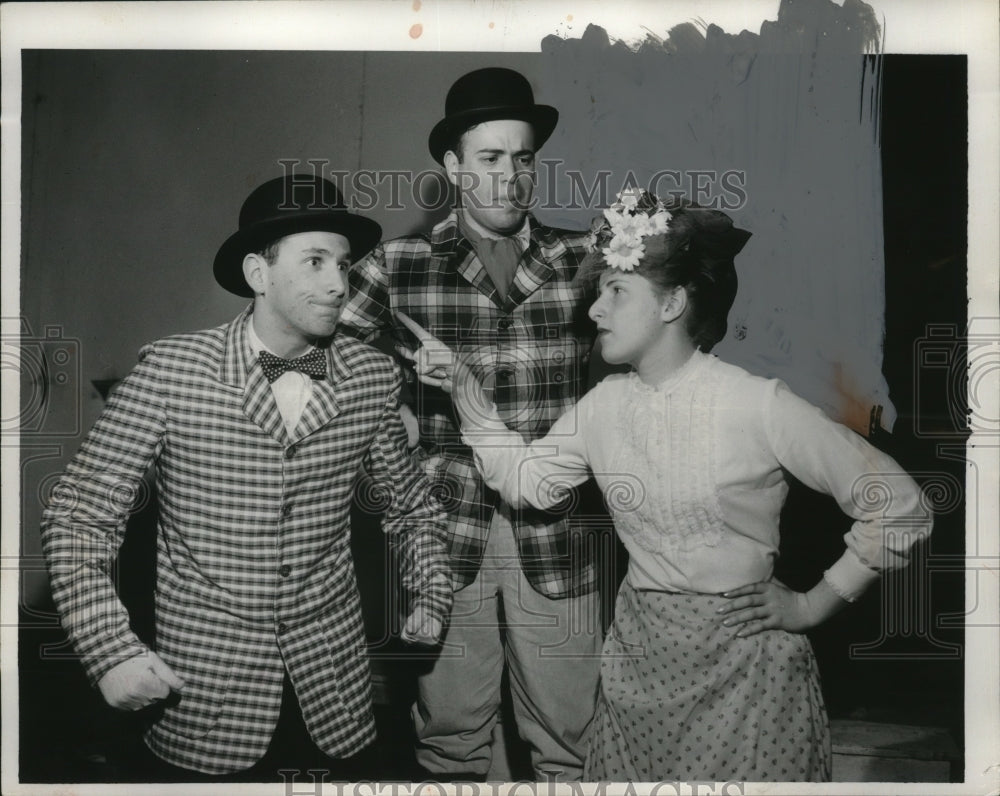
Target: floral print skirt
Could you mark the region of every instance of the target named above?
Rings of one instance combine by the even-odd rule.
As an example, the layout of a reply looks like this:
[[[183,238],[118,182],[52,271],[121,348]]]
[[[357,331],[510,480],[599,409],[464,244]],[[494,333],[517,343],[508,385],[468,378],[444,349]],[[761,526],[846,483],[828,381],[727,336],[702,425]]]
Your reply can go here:
[[[652,782],[686,780],[741,781],[829,781],[832,766],[828,723],[812,648],[806,636],[773,629],[742,639],[735,635],[737,628],[724,626],[716,610],[726,598],[633,589],[626,580],[618,593],[615,619],[604,643],[599,703],[591,730],[584,780]]]

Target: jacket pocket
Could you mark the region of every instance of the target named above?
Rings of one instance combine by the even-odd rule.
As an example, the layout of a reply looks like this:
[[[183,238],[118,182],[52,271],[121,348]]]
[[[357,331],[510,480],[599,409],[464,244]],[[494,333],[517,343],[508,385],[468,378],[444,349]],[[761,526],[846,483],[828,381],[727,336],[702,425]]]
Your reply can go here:
[[[157,724],[163,730],[187,738],[202,738],[216,727],[231,690],[237,661],[240,654],[239,644],[241,622],[228,613],[185,601],[183,593],[172,599],[160,597],[157,604],[157,642],[158,654],[184,682],[177,699],[169,702]]]

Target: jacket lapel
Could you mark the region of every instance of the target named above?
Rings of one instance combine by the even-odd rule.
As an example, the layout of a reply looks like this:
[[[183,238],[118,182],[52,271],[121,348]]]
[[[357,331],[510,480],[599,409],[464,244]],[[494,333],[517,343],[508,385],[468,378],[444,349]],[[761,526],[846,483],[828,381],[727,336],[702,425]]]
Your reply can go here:
[[[242,404],[244,414],[270,436],[282,444],[287,444],[288,436],[270,386],[260,366],[253,359],[247,338],[246,327],[252,313],[252,304],[228,327],[220,370],[220,378],[222,382],[243,391]]]
[[[243,404],[244,413],[267,433],[282,444],[287,444],[288,436],[279,410],[269,383],[259,366],[250,368],[244,393]]]
[[[475,253],[471,244],[459,232],[457,214],[453,211],[450,216],[432,230],[431,239],[431,251],[439,269],[446,270],[451,262],[456,273],[478,291],[499,306],[500,297],[484,265]]]
[[[228,326],[220,370],[220,380],[231,387],[242,390],[242,404],[245,415],[274,439],[284,445],[298,441],[322,428],[343,411],[343,387],[353,374],[343,355],[332,341],[326,349],[327,359],[327,378],[313,381],[311,394],[294,433],[288,434],[269,383],[262,369],[252,356],[245,328],[252,314],[252,304]],[[339,389],[342,394],[339,402],[337,397]]]
[[[327,356],[327,378],[313,381],[311,395],[292,436],[291,442],[297,442],[321,429],[342,412],[342,407],[345,384],[352,376],[352,372],[335,343],[331,342],[326,350]],[[337,398],[337,391],[341,392],[341,402]]]
[[[547,236],[533,217],[528,217],[531,228],[531,238],[528,250],[522,257],[517,269],[514,280],[503,304],[503,309],[509,312],[522,303],[552,277],[554,269],[551,263],[559,261],[565,256],[566,248],[563,242],[554,237]]]

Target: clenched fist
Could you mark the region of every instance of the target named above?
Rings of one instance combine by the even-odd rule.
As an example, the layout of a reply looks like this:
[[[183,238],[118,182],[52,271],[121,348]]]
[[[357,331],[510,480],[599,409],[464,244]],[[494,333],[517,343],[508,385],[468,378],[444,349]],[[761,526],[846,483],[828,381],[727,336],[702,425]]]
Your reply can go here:
[[[98,683],[98,687],[107,703],[113,707],[124,710],[138,710],[168,696],[171,691],[180,691],[185,684],[156,653],[151,651],[126,660],[105,673]]]

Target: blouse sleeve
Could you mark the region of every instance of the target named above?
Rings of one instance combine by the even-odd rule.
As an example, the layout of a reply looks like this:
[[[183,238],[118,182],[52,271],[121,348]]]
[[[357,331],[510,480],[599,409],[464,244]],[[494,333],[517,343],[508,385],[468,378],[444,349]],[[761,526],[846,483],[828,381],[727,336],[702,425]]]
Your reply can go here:
[[[472,447],[476,465],[487,485],[498,492],[509,505],[516,507],[530,505],[543,510],[553,508],[566,498],[567,490],[585,482],[590,476],[588,445],[583,429],[592,426],[588,419],[593,411],[591,393],[557,419],[546,435],[528,445],[517,432],[506,427],[493,404],[483,409],[482,414],[475,424],[463,423],[463,441]]]
[[[846,549],[842,557],[824,573],[824,578],[838,595],[849,601],[855,601],[882,572],[907,566],[911,547],[930,533],[932,521],[917,484],[892,458],[875,448],[854,432],[828,418],[822,411],[795,395],[780,381],[768,382],[764,405],[766,433],[773,451],[780,464],[809,487],[834,496],[843,511],[855,520],[845,537]]]

